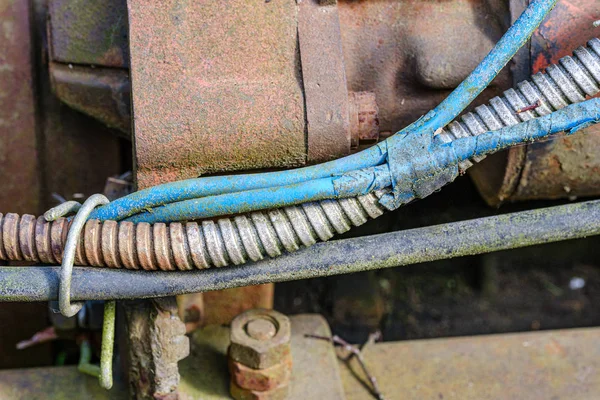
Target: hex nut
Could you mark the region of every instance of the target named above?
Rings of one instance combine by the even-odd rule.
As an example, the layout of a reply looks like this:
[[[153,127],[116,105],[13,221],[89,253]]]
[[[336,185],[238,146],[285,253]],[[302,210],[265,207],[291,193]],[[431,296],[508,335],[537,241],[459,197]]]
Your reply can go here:
[[[238,362],[229,359],[229,369],[232,381],[236,383],[239,388],[257,391],[268,391],[287,384],[291,376],[292,364],[292,360],[291,356],[287,356],[282,362],[268,368],[262,369],[253,369]]]
[[[289,393],[289,386],[287,385],[280,386],[268,391],[255,391],[241,388],[232,380],[230,383],[230,393],[233,399],[238,400],[283,400],[287,398]]]
[[[289,319],[284,315],[276,311],[263,309],[251,309],[237,316],[231,323],[229,356],[233,360],[253,369],[263,369],[271,367],[279,363],[291,354],[290,342],[291,334],[291,325]],[[276,331],[274,335],[269,338],[262,337],[254,338],[249,335],[247,329],[247,325],[255,319],[263,319],[271,322],[275,327]]]

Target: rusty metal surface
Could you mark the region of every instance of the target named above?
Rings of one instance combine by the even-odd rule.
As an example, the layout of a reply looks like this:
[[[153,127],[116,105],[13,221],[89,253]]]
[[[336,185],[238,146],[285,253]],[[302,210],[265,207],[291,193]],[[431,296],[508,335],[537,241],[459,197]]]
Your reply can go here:
[[[495,155],[481,165],[473,169],[472,176],[480,192],[489,204],[496,206],[505,201],[515,201],[537,199],[571,198],[600,195],[600,129],[596,127],[586,129],[586,134],[571,138],[559,138],[540,143],[514,148],[502,153]],[[600,13],[600,4],[592,0],[569,0],[559,2],[546,20],[532,37],[530,46],[531,72],[536,73],[567,55],[590,39],[598,36],[600,31],[592,25],[596,15]],[[511,6],[518,1],[512,0]]]
[[[229,359],[229,370],[232,382],[238,387],[250,390],[263,391],[268,391],[278,387],[287,386],[291,375],[292,363],[291,353],[281,362],[271,367],[263,369],[253,369],[239,362]]]
[[[249,286],[238,288],[207,292],[203,293],[205,305],[204,311],[205,315],[204,324],[208,325],[213,324],[229,324],[235,316],[246,310],[254,308],[265,308],[269,309],[273,307],[274,284],[264,284],[262,285]]]
[[[2,178],[2,190],[0,190],[0,206],[19,212],[40,212],[39,196],[40,184],[36,130],[36,122],[33,77],[29,2],[21,0],[1,0],[0,5],[0,18],[4,27],[0,32],[0,174]]]
[[[50,80],[54,94],[67,105],[96,119],[111,127],[115,128],[124,133],[125,138],[129,138],[131,126],[130,103],[131,90],[128,70],[113,68],[92,68],[51,62],[49,66]]]
[[[129,380],[132,397],[138,399],[168,399],[173,400],[178,398],[178,387],[180,379],[177,363],[189,355],[189,341],[185,333],[185,324],[177,317],[177,305],[174,297],[146,300],[127,302],[125,308],[125,317],[127,325]]]
[[[600,332],[598,328],[582,329],[425,340],[379,343],[364,349],[363,354],[371,372],[376,378],[386,399],[442,399],[479,400],[483,399],[506,400],[526,398],[532,400],[563,399],[591,400],[597,399],[600,392],[600,381],[597,376],[600,365],[600,348],[597,344]],[[373,398],[367,388],[365,379],[357,365],[352,362],[349,367],[341,363],[340,368],[347,400],[369,400]]]
[[[206,173],[258,168],[298,166],[304,164],[306,156],[304,101],[299,75],[299,63],[297,51],[297,14],[295,0],[272,1],[256,0],[189,2],[178,0],[134,0],[128,2],[129,14],[132,89],[135,123],[135,139],[139,189],[164,182],[193,177]]]
[[[343,57],[338,9],[335,1],[326,3],[318,0],[304,0],[298,2],[298,38],[306,104],[308,162],[313,163],[328,161],[349,154],[351,142],[349,114],[349,99]]]
[[[229,357],[233,360],[255,369],[266,369],[282,362],[290,353],[291,325],[288,317],[273,310],[261,309],[251,309],[237,316],[231,321]],[[267,337],[269,332],[264,332],[264,327],[259,326],[253,329],[253,325],[263,321],[274,328],[271,336]]]
[[[112,389],[108,391],[100,387],[97,378],[81,373],[76,366],[66,366],[64,367],[52,367],[6,370],[0,371],[0,400],[40,400],[44,399],[61,400],[82,399],[105,400],[123,400],[128,399],[126,387],[123,383],[117,380]]]
[[[0,91],[0,177],[2,181],[2,187],[0,191],[0,209],[13,209],[17,212],[41,212],[40,196],[42,192],[42,178],[41,180],[34,92],[35,93],[32,56],[31,13],[29,0],[0,0]],[[51,346],[46,344],[20,351],[15,344],[46,327],[45,304],[35,303],[31,304],[3,304],[0,311],[0,368],[14,368],[51,364]]]
[[[348,89],[352,91],[371,91],[375,93],[379,109],[380,131],[385,132],[395,132],[409,124],[433,108],[449,94],[450,90],[458,85],[484,57],[507,28],[505,21],[508,11],[505,2],[461,0],[449,1],[418,1],[412,0],[390,1],[367,1],[339,0],[338,5]],[[509,72],[506,68],[485,92],[475,101],[480,104],[512,86]]]
[[[293,400],[319,399],[340,400],[344,398],[335,352],[329,343],[304,337],[307,334],[330,336],[331,332],[324,318],[313,314],[290,316],[292,335],[292,356],[294,361],[288,399]],[[191,355],[180,363],[181,382],[179,387],[180,399],[185,400],[205,400],[230,399],[229,390],[229,377],[227,373],[227,349],[229,345],[229,327],[212,325],[194,332],[191,337]]]
[[[54,61],[66,63],[112,67],[127,67],[129,63],[129,54],[127,24],[127,8],[125,0],[52,0],[48,1],[49,23],[48,29],[50,50],[50,58]]]
[[[35,9],[34,24],[35,43],[36,47],[33,54],[37,55],[37,96],[40,123],[38,148],[40,149],[41,172],[44,188],[41,199],[42,211],[55,205],[50,194],[57,193],[69,199],[75,193],[81,193],[86,196],[95,193],[102,192],[107,177],[121,173],[122,157],[122,144],[119,138],[113,137],[116,131],[93,119],[68,107],[52,94],[48,71],[47,42],[47,2],[43,0],[35,0],[32,7]]]

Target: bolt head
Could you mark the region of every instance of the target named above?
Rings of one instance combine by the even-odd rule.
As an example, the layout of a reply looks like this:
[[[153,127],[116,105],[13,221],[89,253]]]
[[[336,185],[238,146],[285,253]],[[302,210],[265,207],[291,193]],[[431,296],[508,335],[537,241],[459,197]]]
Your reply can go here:
[[[276,365],[290,355],[291,324],[286,316],[273,310],[253,309],[238,315],[231,323],[229,356],[233,360],[254,369],[263,369]]]

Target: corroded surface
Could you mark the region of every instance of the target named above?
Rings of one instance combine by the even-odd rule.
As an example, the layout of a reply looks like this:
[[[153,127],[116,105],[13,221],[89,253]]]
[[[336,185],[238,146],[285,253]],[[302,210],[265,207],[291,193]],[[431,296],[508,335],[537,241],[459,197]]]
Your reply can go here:
[[[17,212],[40,212],[38,193],[40,182],[36,130],[34,93],[31,56],[32,52],[29,2],[21,0],[1,0],[0,5],[0,81],[0,172],[2,179],[2,190],[0,190],[0,206],[9,208]]]
[[[367,347],[363,353],[372,375],[376,377],[386,399],[442,399],[478,400],[482,399],[507,400],[526,398],[533,400],[562,399],[596,399],[600,390],[598,371],[600,367],[600,348],[597,344],[599,329],[586,329],[440,339],[382,343]],[[366,379],[356,364],[352,362],[349,369],[343,362],[340,367],[347,400],[369,400],[373,398],[366,386]]]
[[[336,232],[340,234],[383,214],[383,210],[377,203],[379,192],[353,198],[308,203],[301,207],[290,207],[272,210],[267,213],[260,212],[214,221],[178,223],[142,223],[88,220],[78,243],[75,264],[80,265],[106,266],[116,268],[155,270],[187,270],[236,265],[282,255],[284,249],[291,252],[314,244],[319,240],[329,240]],[[4,215],[0,214],[0,260],[14,260],[41,261],[45,263],[60,263],[66,242],[66,234],[70,225],[66,219],[60,218],[53,222],[47,222],[45,218],[11,213]],[[243,310],[260,306],[252,296],[240,303],[241,295],[228,293],[223,304],[206,314],[208,321],[227,323]],[[257,288],[248,296],[262,294],[271,299],[268,289]],[[270,308],[270,300],[266,300],[263,307]],[[246,303],[255,307],[244,307]]]
[[[344,396],[335,353],[329,343],[304,337],[305,333],[324,336],[332,335],[325,320],[319,315],[305,314],[290,317],[292,328],[292,335],[291,344],[294,363],[290,385],[290,400],[322,399],[333,400],[343,400]],[[179,386],[180,399],[185,400],[205,400],[230,399],[229,390],[229,377],[227,373],[227,349],[229,345],[229,327],[211,325],[195,332],[191,335],[191,355],[180,363],[181,382]]]
[[[299,65],[297,50],[297,14],[295,0],[273,1],[256,0],[186,2],[179,0],[135,0],[128,3],[129,13],[132,89],[139,188],[207,173],[246,169],[299,166],[305,163],[305,142],[304,103],[301,84],[298,79]]]
[[[543,143],[528,145],[519,182],[512,199],[517,200],[548,198],[563,198],[598,195],[600,191],[600,127],[590,127],[582,134],[573,137],[556,139]],[[559,2],[547,19],[532,37],[531,43],[532,71],[537,72],[557,61],[588,40],[600,36],[600,31],[592,25],[600,11],[600,3],[593,0],[570,0]]]
[[[472,175],[478,188],[488,203],[495,206],[505,201],[510,201],[553,198],[574,198],[580,196],[594,196],[600,193],[600,131],[599,127],[590,127],[582,134],[567,138],[558,138],[545,142],[514,148],[494,156],[474,169]],[[600,10],[600,3],[591,0],[560,1],[532,37],[530,51],[532,73],[539,72],[551,64],[557,63],[560,58],[571,54],[574,49],[585,44],[589,39],[598,37],[599,31],[592,24]],[[576,88],[580,93],[584,95],[582,88]]]
[[[33,71],[31,25],[30,26],[31,13],[29,0],[0,0],[0,178],[2,182],[0,193],[0,208],[15,210],[15,212],[41,212],[43,207],[40,201],[40,197],[42,185],[36,124]],[[4,304],[0,313],[0,369],[51,364],[51,346],[46,344],[36,348],[19,351],[14,347],[17,342],[29,337],[46,326],[47,322],[45,314],[46,304],[22,304],[8,305]]]
[[[139,399],[174,400],[178,398],[178,386],[180,379],[177,363],[189,355],[189,341],[185,333],[185,326],[177,316],[177,306],[174,296],[160,299],[138,301],[126,303],[125,312],[127,322],[128,358],[130,388],[132,397]]]
[[[291,330],[289,318],[286,316],[273,310],[259,309],[252,309],[244,312],[232,320],[231,327],[229,357],[233,360],[254,369],[263,369],[271,367],[284,361],[286,357],[290,354],[290,348]],[[274,337],[262,339],[253,335],[250,326],[253,322],[261,319],[270,322],[275,329]]]
[[[367,1],[339,0],[338,5],[348,89],[352,91],[371,91],[375,93],[379,108],[380,130],[395,132],[411,123],[439,104],[479,63],[500,38],[506,28],[503,18],[507,13],[506,2],[461,0],[449,1],[418,1],[412,0],[390,1]],[[511,86],[510,72],[506,68],[476,102],[481,104]]]

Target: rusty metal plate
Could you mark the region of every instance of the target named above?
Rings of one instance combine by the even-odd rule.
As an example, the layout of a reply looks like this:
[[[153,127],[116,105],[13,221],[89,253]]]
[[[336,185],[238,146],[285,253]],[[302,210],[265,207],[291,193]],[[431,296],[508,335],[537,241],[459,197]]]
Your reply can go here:
[[[269,309],[273,307],[274,289],[274,284],[258,285],[203,293],[205,305],[203,312],[203,325],[220,324],[229,324],[233,318],[244,311],[255,308],[264,308]]]
[[[385,399],[403,399],[476,400],[487,399],[502,400],[525,399],[534,400],[565,399],[590,400],[598,398],[600,393],[600,381],[597,374],[600,369],[600,347],[598,343],[600,328],[511,334],[382,343],[364,349],[363,355],[371,373],[377,380]],[[356,364],[352,362],[349,367],[343,363],[340,368],[347,400],[373,400],[364,376]]]
[[[160,183],[199,176],[206,173],[263,168],[300,166],[306,162],[304,101],[299,74],[299,62],[297,50],[297,11],[295,0],[266,1],[262,0],[208,1],[158,0],[130,0],[128,4],[129,11],[131,70],[138,185],[139,189]]]
[[[48,5],[49,21],[49,36],[51,59],[58,62],[78,64],[88,64],[112,67],[127,67],[129,63],[126,0],[50,0]]]
[[[350,144],[349,99],[345,74],[337,1],[324,2],[317,0],[303,0],[298,2],[298,33],[302,71],[306,100],[308,161],[312,163],[324,162],[346,155],[350,152]]]

